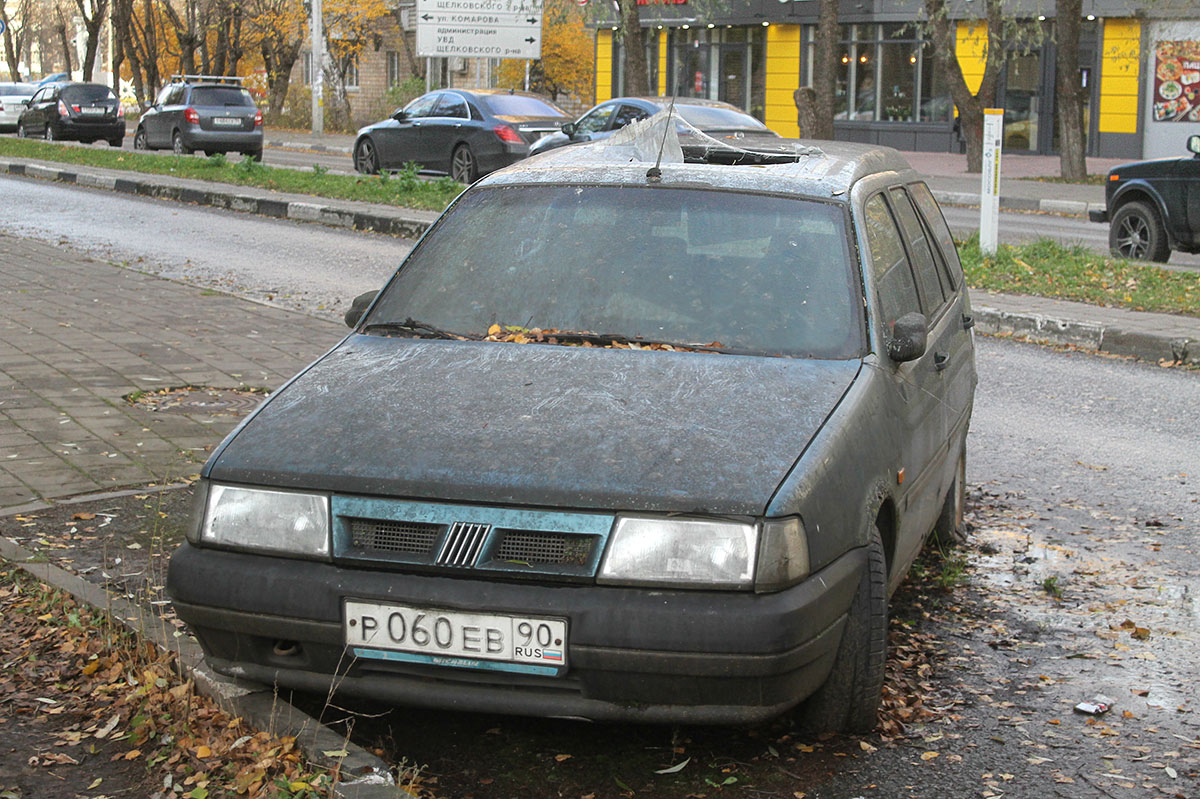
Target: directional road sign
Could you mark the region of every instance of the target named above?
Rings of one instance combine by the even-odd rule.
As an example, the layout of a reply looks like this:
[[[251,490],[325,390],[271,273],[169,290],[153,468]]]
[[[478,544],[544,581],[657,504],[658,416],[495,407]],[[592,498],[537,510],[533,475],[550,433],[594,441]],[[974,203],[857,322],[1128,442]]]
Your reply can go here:
[[[527,59],[538,59],[541,54],[542,0],[417,0],[417,55],[439,57],[452,56]]]

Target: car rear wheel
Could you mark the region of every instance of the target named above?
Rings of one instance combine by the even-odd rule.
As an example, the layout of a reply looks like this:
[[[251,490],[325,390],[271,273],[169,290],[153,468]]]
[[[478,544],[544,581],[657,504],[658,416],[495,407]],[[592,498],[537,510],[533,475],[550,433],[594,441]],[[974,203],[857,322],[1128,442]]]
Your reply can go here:
[[[136,131],[133,143],[134,150],[146,150],[150,149],[148,143],[147,137],[144,129],[139,127]]]
[[[17,134],[17,138],[30,138],[24,126],[18,123]]]
[[[261,162],[263,158],[263,149],[259,149],[249,152],[245,154],[248,155],[256,162]]]
[[[462,143],[454,151],[452,156],[450,173],[452,178],[461,183],[470,185],[477,178],[477,164],[473,153],[468,145]]]
[[[192,149],[185,146],[180,131],[175,131],[172,138],[172,146],[173,152],[177,155],[189,155],[193,153]]]
[[[876,726],[886,663],[887,620],[888,610],[886,561],[880,531],[874,523],[869,534],[867,563],[850,609],[831,671],[825,683],[799,707],[798,725],[806,733],[840,732],[851,733],[868,733]]]
[[[354,153],[354,164],[356,171],[365,174],[375,174],[379,171],[380,165],[376,148],[373,141],[368,138],[362,140],[356,145]]]
[[[1164,262],[1168,260],[1170,251],[1165,230],[1154,208],[1144,202],[1130,202],[1120,207],[1114,216],[1110,228],[1109,244],[1113,255],[1120,258]]]
[[[123,143],[123,137],[116,138],[110,139],[109,138],[108,143],[111,147],[118,148],[122,147]]]
[[[965,446],[959,455],[953,482],[948,490],[938,519],[929,537],[930,542],[944,549],[959,545],[966,540],[963,518],[965,502]]]

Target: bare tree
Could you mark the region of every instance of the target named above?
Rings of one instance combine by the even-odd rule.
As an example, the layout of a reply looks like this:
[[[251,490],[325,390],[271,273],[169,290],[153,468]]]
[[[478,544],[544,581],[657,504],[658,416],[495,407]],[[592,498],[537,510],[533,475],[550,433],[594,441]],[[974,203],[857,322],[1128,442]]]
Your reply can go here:
[[[0,0],[0,20],[4,25],[3,39],[5,55],[11,79],[15,81],[21,80],[20,63],[22,52],[25,48],[31,29],[33,6],[32,0],[19,0],[15,3],[10,3]]]
[[[620,13],[620,29],[623,48],[623,70],[624,80],[623,93],[631,97],[649,94],[648,73],[645,52],[645,45],[637,0],[618,0]]]
[[[1082,0],[1058,0],[1056,14],[1056,85],[1061,177],[1076,180],[1084,179],[1087,174],[1085,151],[1086,147],[1083,110],[1083,91],[1081,86],[1079,64],[1079,45],[1082,11]]]
[[[61,50],[64,64],[63,68],[69,75],[73,70],[71,48],[71,38],[68,31],[69,25],[66,13],[61,3],[55,3],[54,10],[53,28]]]
[[[92,74],[96,67],[96,54],[100,48],[100,35],[104,28],[104,21],[108,14],[108,0],[75,0],[75,7],[83,21],[83,29],[87,36],[87,41],[84,45],[82,67],[84,80],[89,82],[92,78]]]

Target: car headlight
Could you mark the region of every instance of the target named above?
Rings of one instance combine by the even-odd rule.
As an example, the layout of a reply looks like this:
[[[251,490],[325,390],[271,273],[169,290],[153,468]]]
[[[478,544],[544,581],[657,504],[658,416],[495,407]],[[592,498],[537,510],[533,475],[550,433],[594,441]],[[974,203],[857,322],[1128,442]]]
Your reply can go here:
[[[809,551],[805,527],[798,515],[776,519],[768,519],[763,522],[759,561],[755,583],[756,590],[765,592],[781,590],[795,584],[809,575],[810,571]]]
[[[616,523],[598,577],[599,583],[637,585],[663,585],[731,589],[743,589],[753,587],[759,528],[755,524],[726,521],[621,516]]]
[[[200,531],[200,542],[216,545],[278,552],[310,557],[329,557],[330,545],[329,503],[327,496],[296,492],[247,488],[214,484],[209,486],[206,509]]]

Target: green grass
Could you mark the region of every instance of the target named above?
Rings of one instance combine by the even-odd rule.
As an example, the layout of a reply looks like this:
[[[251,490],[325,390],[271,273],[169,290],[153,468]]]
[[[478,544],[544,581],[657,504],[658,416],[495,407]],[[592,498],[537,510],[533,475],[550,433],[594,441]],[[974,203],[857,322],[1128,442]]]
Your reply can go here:
[[[1052,183],[1070,184],[1083,185],[1105,185],[1107,181],[1107,173],[1100,173],[1098,174],[1089,174],[1081,179],[1073,179],[1054,176],[1022,177],[1016,179]]]
[[[69,146],[0,136],[0,157],[25,158],[225,183],[330,198],[375,203],[441,212],[465,187],[449,178],[427,181],[417,178],[415,168],[378,176],[327,174],[325,169],[317,167],[310,171],[269,167],[246,158],[232,162],[226,156],[177,156],[127,152],[116,149]]]
[[[1200,273],[1168,270],[1156,265],[1113,259],[1078,246],[1068,246],[1046,239],[1023,245],[1000,245],[994,256],[983,256],[976,235],[959,244],[959,251],[968,283],[972,288],[1022,295],[1031,295],[1083,302],[1098,305],[1200,317]]]

